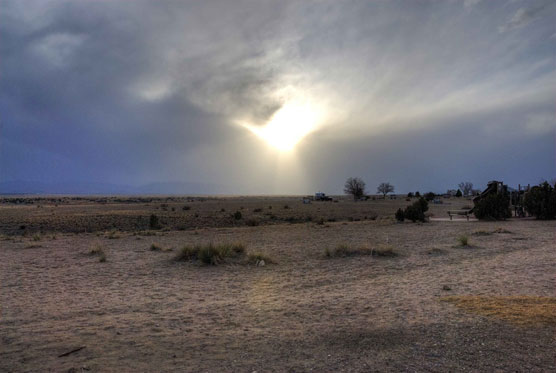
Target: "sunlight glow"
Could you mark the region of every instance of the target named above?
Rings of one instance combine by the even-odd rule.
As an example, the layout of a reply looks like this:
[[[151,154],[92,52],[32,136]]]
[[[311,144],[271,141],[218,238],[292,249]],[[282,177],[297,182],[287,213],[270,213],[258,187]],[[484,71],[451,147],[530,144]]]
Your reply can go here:
[[[303,138],[316,129],[322,118],[322,110],[308,102],[289,101],[276,112],[270,119],[265,126],[259,126],[253,125],[243,122],[238,123],[246,128],[275,148],[282,152],[291,151]]]

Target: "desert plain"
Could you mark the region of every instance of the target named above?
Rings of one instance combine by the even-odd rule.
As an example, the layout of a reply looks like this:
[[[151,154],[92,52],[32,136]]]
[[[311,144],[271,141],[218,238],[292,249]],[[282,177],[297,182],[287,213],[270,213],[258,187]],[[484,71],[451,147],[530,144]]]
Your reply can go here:
[[[44,197],[20,196],[0,199],[0,372],[53,372],[247,372],[502,371],[543,372],[556,371],[556,222],[530,218],[488,222],[456,218],[450,222],[446,212],[473,204],[465,198],[444,199],[441,204],[429,204],[428,223],[395,222],[394,211],[411,203],[404,198],[355,202],[346,197],[335,197],[335,201],[304,204],[301,197]],[[212,266],[198,260],[175,260],[182,248],[209,245],[235,244],[264,261],[223,260]],[[338,247],[348,248],[344,255],[333,255]],[[374,255],[385,247],[391,255]]]

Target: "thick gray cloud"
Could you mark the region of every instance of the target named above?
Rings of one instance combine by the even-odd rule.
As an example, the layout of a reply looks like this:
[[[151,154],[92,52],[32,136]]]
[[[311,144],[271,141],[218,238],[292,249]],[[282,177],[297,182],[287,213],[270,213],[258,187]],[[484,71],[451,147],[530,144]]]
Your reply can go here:
[[[556,89],[554,21],[556,6],[553,1],[331,1],[45,1],[0,1],[0,176],[3,181],[18,180],[99,182],[132,185],[175,181],[216,185],[215,190],[232,193],[306,193],[318,189],[339,193],[345,177],[361,175],[371,186],[390,179],[400,191],[449,189],[465,178],[480,184],[497,177],[515,185],[555,178]],[[322,112],[318,124],[290,154],[280,154],[237,123],[246,122],[261,128],[283,107],[301,98]]]

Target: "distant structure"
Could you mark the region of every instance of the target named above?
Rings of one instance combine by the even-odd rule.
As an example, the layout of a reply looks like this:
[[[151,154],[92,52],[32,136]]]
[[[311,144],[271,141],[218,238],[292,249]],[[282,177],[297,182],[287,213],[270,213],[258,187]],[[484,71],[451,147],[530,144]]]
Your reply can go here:
[[[509,187],[502,182],[493,180],[488,183],[486,189],[482,192],[475,196],[473,199],[474,204],[481,200],[487,196],[493,194],[504,193],[509,195],[510,199],[510,205],[514,210],[514,216],[519,217],[525,217],[526,213],[523,206],[524,197],[526,193],[530,191],[531,188],[529,183],[526,187],[522,187],[520,183],[517,190],[513,188]]]
[[[523,205],[524,196],[530,189],[530,185],[523,187],[519,185],[517,190],[509,187],[500,181],[493,180],[493,181],[488,182],[487,187],[484,191],[476,190],[472,190],[471,192],[474,197],[473,200],[474,205],[488,196],[494,194],[504,193],[509,195],[510,199],[510,205],[514,210],[514,216],[519,217],[525,217],[526,215]],[[458,215],[463,215],[469,220],[470,215],[473,213],[474,207],[467,210],[449,210],[448,213],[451,221],[453,216]]]
[[[321,192],[317,192],[316,194],[315,192],[314,200],[317,201],[332,201],[333,199],[325,194],[326,193]]]
[[[455,197],[457,193],[457,190],[453,189],[449,189],[444,196],[449,198],[450,197]]]

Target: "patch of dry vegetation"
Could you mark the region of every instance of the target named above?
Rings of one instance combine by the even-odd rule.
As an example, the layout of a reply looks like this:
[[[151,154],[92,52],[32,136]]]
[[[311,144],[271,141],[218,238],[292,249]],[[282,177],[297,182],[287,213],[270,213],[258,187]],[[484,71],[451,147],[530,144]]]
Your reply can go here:
[[[256,265],[258,266],[268,264],[275,264],[275,261],[271,258],[263,254],[259,253],[252,253],[247,256],[247,263],[250,264]]]
[[[168,252],[174,250],[171,248],[166,248],[156,243],[152,243],[150,247],[151,252],[152,251],[163,252]]]
[[[106,254],[104,250],[101,246],[95,246],[89,251],[89,255],[92,256],[98,256],[99,260],[99,262],[106,262],[107,259]]]
[[[245,254],[245,248],[243,244],[236,243],[230,244],[220,244],[216,245],[212,244],[204,245],[186,246],[181,249],[175,259],[178,261],[193,261],[197,260],[206,265],[215,265],[223,263],[229,259],[237,259]]]
[[[253,264],[259,266],[276,263],[272,258],[260,253],[247,253],[244,245],[240,243],[233,243],[213,244],[211,243],[206,245],[184,246],[178,253],[175,258],[176,261],[186,261],[199,262],[204,265],[216,265],[228,263],[241,264]]]
[[[473,236],[486,236],[494,234],[511,234],[512,232],[510,231],[499,227],[499,228],[494,229],[493,231],[479,230],[472,233]]]
[[[105,238],[110,239],[117,239],[121,238],[121,236],[117,231],[113,230],[105,234]]]
[[[465,247],[469,246],[469,239],[467,235],[462,235],[458,237],[458,239],[459,245]]]
[[[325,248],[325,255],[327,258],[338,257],[365,256],[393,257],[397,255],[392,246],[386,245],[382,245],[375,248],[368,247],[364,246],[358,246],[356,247],[345,244],[340,244],[333,249]]]
[[[556,297],[524,296],[451,296],[441,298],[441,301],[449,302],[467,311],[485,316],[501,319],[519,325],[551,325],[556,326]]]

